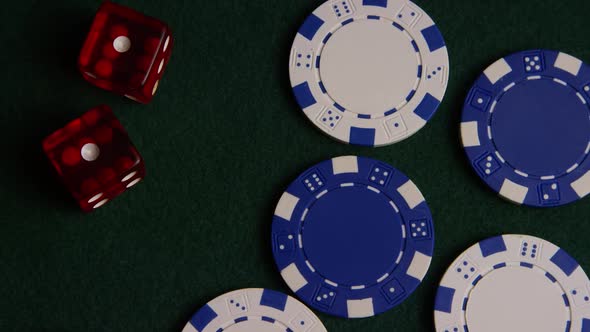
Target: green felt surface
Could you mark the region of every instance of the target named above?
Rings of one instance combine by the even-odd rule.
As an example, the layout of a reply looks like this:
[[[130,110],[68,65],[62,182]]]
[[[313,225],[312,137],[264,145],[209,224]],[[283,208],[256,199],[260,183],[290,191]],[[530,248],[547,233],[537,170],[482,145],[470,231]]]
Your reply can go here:
[[[180,331],[193,312],[217,295],[237,288],[264,287],[290,293],[274,266],[270,248],[270,226],[275,204],[285,188],[299,173],[315,163],[338,155],[355,154],[378,158],[397,167],[411,177],[425,195],[433,212],[437,236],[434,259],[424,283],[403,305],[371,319],[345,320],[319,314],[329,331],[433,331],[432,309],[437,285],[447,266],[467,247],[484,238],[503,233],[525,233],[548,239],[567,250],[590,270],[589,235],[590,199],[556,209],[542,210],[516,206],[499,199],[472,171],[460,145],[458,125],[463,99],[474,79],[493,61],[512,52],[532,48],[559,49],[590,62],[589,1],[461,0],[418,1],[440,27],[449,48],[451,64],[450,84],[443,103],[433,120],[417,135],[396,145],[375,149],[339,144],[316,130],[298,108],[291,93],[288,74],[288,54],[297,28],[321,0],[120,1],[169,22],[177,39],[172,59],[154,102],[145,107],[87,84],[76,71],[76,58],[99,1],[82,0],[22,0],[3,4],[0,14],[0,68],[0,151],[0,331],[70,332],[79,331]],[[56,179],[40,148],[42,138],[92,107],[105,102],[113,108],[145,159],[148,176],[141,184],[98,211],[84,216]]]

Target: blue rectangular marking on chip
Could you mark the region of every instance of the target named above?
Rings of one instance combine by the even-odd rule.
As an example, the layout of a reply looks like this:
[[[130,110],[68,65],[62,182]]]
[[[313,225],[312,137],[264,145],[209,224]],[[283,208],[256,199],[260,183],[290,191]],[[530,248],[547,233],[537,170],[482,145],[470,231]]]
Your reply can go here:
[[[413,47],[415,52],[418,53],[419,53],[419,48],[415,40],[412,40],[411,43]]]
[[[435,303],[434,310],[447,313],[451,313],[452,309],[452,304],[455,293],[455,289],[442,286],[438,288],[437,294],[435,299]]]
[[[433,52],[443,47],[445,47],[445,44],[444,39],[439,29],[438,29],[436,25],[434,25],[430,27],[423,30],[422,29],[422,34],[428,45],[430,52]]]
[[[552,283],[555,283],[557,281],[555,277],[551,274],[548,272],[546,272],[545,275]]]
[[[380,16],[373,15],[369,15],[366,17],[370,20],[380,20]]]
[[[565,332],[570,332],[571,330],[571,321],[568,320],[566,323],[566,325]]]
[[[462,310],[462,311],[466,311],[467,306],[469,298],[467,297],[466,296],[463,300],[462,307],[461,306]]]
[[[351,127],[350,132],[350,143],[363,146],[367,146],[371,147],[374,146],[375,140],[376,129],[372,128],[365,128]]]
[[[311,41],[314,37],[317,32],[322,26],[324,23],[324,21],[318,17],[313,14],[309,15],[301,27],[298,32],[300,34],[307,39]]]
[[[248,317],[246,316],[241,317],[237,318],[234,320],[236,324],[237,323],[243,322],[248,320]]]
[[[422,77],[423,69],[422,65],[420,65],[419,64],[418,69],[417,77],[420,78]]]
[[[326,90],[324,85],[322,81],[319,82],[320,89],[322,92],[322,93],[326,94],[327,92],[327,90]]]
[[[483,276],[479,275],[474,279],[474,281],[472,283],[473,286],[476,286],[479,281],[483,279]]]
[[[315,66],[317,70],[318,69],[320,68],[320,58],[319,54],[316,58],[316,62]]]
[[[506,245],[502,236],[495,237],[484,240],[479,243],[480,249],[483,257],[487,257],[497,253],[506,251],[507,249]]]
[[[414,111],[415,114],[419,116],[424,120],[428,122],[433,115],[440,104],[440,101],[430,94],[428,92],[418,106]]]
[[[345,108],[337,103],[334,103],[334,107],[338,109],[339,111],[344,112],[345,110]]]
[[[348,19],[342,22],[341,25],[344,26],[348,24],[353,22],[354,20],[355,19],[351,18],[349,19]]]
[[[572,273],[577,269],[579,265],[576,260],[563,250],[559,249],[553,256],[550,260],[552,262],[564,272],[567,276],[571,276]]]
[[[362,114],[358,114],[357,117],[361,119],[371,119],[371,116],[369,115]]]
[[[331,31],[330,33],[328,33],[325,37],[322,42],[324,43],[322,44],[326,44],[331,37],[332,35]]]
[[[402,26],[395,22],[393,22],[392,25],[401,31],[404,31],[404,28]]]
[[[309,86],[308,82],[304,82],[304,83],[298,85],[292,88],[295,95],[297,101],[301,108],[304,109],[317,103],[317,102],[313,96],[313,95]]]
[[[287,295],[277,292],[269,290],[264,290],[260,301],[260,305],[274,308],[281,311],[285,311],[286,304],[288,297]]]
[[[590,332],[590,319],[588,319],[584,318],[582,321],[582,328],[581,332]]]
[[[531,269],[533,268],[533,264],[525,262],[521,262],[520,265],[521,267],[525,267]]]
[[[508,265],[505,263],[501,263],[494,265],[493,268],[496,269],[500,269],[505,267]]]
[[[416,90],[414,90],[410,91],[410,92],[406,98],[406,101],[409,102],[414,96],[416,92]]]
[[[201,309],[191,318],[190,322],[197,331],[203,331],[209,323],[215,319],[219,315],[208,305],[206,305]]]
[[[267,322],[274,323],[275,321],[276,320],[270,317],[264,316],[261,317],[262,320]]]
[[[569,300],[566,294],[564,294],[566,293],[562,294],[562,297],[564,301],[565,306],[568,307],[570,306]]]
[[[394,108],[384,113],[384,116],[388,116],[398,111],[396,108]]]
[[[363,0],[363,6],[376,6],[386,8],[388,0]]]

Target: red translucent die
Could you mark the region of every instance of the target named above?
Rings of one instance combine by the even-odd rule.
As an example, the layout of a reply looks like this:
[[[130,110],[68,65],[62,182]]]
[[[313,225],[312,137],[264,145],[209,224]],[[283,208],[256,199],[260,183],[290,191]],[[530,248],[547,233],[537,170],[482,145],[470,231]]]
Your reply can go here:
[[[173,43],[173,39],[169,27],[164,23],[156,19],[144,15],[132,9],[105,1],[97,13],[81,52],[79,59],[79,68],[86,80],[99,87],[124,95],[129,98],[142,103],[149,103],[155,94],[162,76],[170,57]]]
[[[112,199],[136,184],[145,176],[145,170],[142,158],[130,140],[127,133],[108,106],[100,106],[91,110],[52,134],[43,141],[43,149],[59,175],[82,209],[87,212],[102,206]]]

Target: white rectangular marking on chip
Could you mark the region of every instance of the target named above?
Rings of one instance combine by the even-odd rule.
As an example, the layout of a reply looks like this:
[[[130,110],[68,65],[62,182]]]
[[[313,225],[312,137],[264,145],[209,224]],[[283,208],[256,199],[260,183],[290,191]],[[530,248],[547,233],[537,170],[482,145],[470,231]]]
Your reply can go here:
[[[284,192],[280,199],[275,211],[275,215],[284,219],[290,221],[294,210],[299,201],[299,198],[286,192]]]
[[[398,264],[399,264],[403,256],[403,251],[401,251],[398,255],[398,256],[395,263]]]
[[[505,179],[502,186],[500,190],[500,195],[516,203],[523,204],[529,190],[527,187],[520,185],[509,180]]]
[[[299,291],[303,287],[308,284],[308,283],[295,264],[296,263],[292,263],[281,271],[281,275],[290,288],[295,292]]]
[[[576,94],[580,100],[584,105],[587,104],[586,100],[584,98],[581,93],[577,92]]]
[[[317,199],[321,198],[323,196],[328,193],[328,190],[325,190],[323,191],[317,195],[316,196]]]
[[[325,279],[324,282],[332,286],[337,287],[338,287],[338,284],[334,282],[327,279]]]
[[[348,316],[350,318],[361,318],[374,316],[374,307],[372,298],[366,298],[368,299],[356,300],[347,300],[347,304]]]
[[[493,139],[492,134],[491,125],[490,127],[488,124],[487,129],[488,138],[491,140]]]
[[[574,190],[578,195],[581,198],[587,196],[590,192],[590,171],[588,171],[581,177],[572,183],[571,185]]]
[[[354,187],[354,183],[344,183],[339,186],[343,187]]]
[[[402,238],[405,239],[406,237],[406,229],[404,224],[401,225],[402,233]]]
[[[420,204],[425,201],[425,199],[422,194],[414,183],[410,179],[409,181],[397,189],[397,190],[404,199],[410,208],[413,209]]]
[[[530,177],[529,176],[528,174],[521,171],[515,169],[514,172],[517,174],[526,178]]]
[[[495,151],[495,154],[499,160],[503,163],[505,163],[505,160],[498,151]]]
[[[315,270],[311,264],[307,259],[305,262],[307,266],[311,271],[315,273]]]
[[[422,281],[427,272],[429,266],[432,258],[431,257],[417,251],[416,251],[413,258],[411,263],[406,273],[408,275]]]
[[[575,76],[578,75],[582,65],[582,61],[570,55],[563,53],[559,53],[554,66],[563,70]]]
[[[579,164],[577,163],[575,164],[567,170],[566,169],[566,173],[568,173],[568,174],[572,172],[579,167]]]
[[[332,159],[333,172],[334,175],[348,173],[358,173],[358,161],[356,156],[345,156]]]
[[[369,186],[367,186],[368,189],[378,194],[381,192],[377,189],[373,187]]]
[[[398,208],[393,201],[389,201],[390,206],[392,206],[392,208],[396,211],[394,212],[399,213],[399,209]]]
[[[554,77],[553,81],[561,85],[566,86],[567,86],[567,83],[559,79],[555,78]]]
[[[351,286],[351,290],[358,290],[365,289],[366,286],[362,285],[358,285],[360,286]]]
[[[542,175],[541,180],[550,180],[555,179],[555,176],[553,175],[549,176],[543,176]]]
[[[303,213],[300,221],[304,222],[302,221],[304,221],[309,210],[310,209],[306,208]]]
[[[298,236],[298,240],[299,248],[302,249],[303,247],[302,240],[302,236],[300,233]]]
[[[377,283],[379,283],[383,281],[384,280],[389,277],[389,273],[387,273],[385,274],[377,280]]]
[[[516,84],[517,83],[513,82],[504,88],[504,92],[506,92],[515,86]]]
[[[497,61],[486,69],[484,73],[491,83],[494,84],[504,77],[506,75],[512,71],[512,69],[506,61],[502,58]]]
[[[589,143],[585,151],[585,154],[588,154],[590,151],[590,143]]]
[[[461,123],[461,135],[464,148],[465,147],[471,147],[480,146],[480,143],[478,131],[478,123],[475,121],[471,122],[465,122]]]
[[[531,76],[527,77],[527,80],[537,80],[541,79],[541,76]]]
[[[491,115],[494,111],[496,106],[497,106],[497,102],[498,101],[494,100],[490,108],[490,113]]]

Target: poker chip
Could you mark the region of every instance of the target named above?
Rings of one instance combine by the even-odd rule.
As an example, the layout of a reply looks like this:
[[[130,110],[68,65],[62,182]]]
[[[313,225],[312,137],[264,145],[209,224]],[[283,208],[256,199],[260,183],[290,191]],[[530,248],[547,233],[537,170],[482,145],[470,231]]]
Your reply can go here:
[[[519,331],[553,332],[557,331],[576,332],[590,331],[590,282],[586,274],[576,261],[563,250],[548,241],[531,236],[519,235],[503,235],[482,241],[470,248],[451,264],[442,280],[435,301],[435,322],[437,332],[478,331],[476,332]]]
[[[263,289],[243,289],[230,292],[214,299],[198,311],[190,320],[184,328],[182,332],[217,332],[221,331],[236,332],[326,332],[326,329],[314,313],[297,300],[284,294],[275,291]]]
[[[344,156],[325,161],[307,170],[289,186],[278,202],[273,219],[272,228],[273,256],[284,280],[303,302],[320,311],[333,315],[348,318],[370,317],[388,310],[400,304],[418,287],[428,270],[433,252],[434,232],[430,210],[423,196],[415,184],[402,173],[386,163],[364,157]]]
[[[501,196],[515,203],[538,207],[549,207],[563,205],[581,199],[590,193],[590,161],[588,157],[590,150],[590,115],[588,103],[590,99],[590,67],[579,60],[565,53],[546,50],[532,50],[513,54],[499,60],[486,69],[473,86],[465,102],[461,126],[462,141],[472,166],[480,177]]]
[[[381,146],[396,143],[414,134],[431,119],[443,98],[447,85],[449,73],[449,63],[447,49],[441,33],[430,17],[414,3],[404,0],[331,0],[320,6],[304,21],[295,38],[290,55],[290,78],[296,100],[309,119],[326,134],[342,142],[365,146]]]

